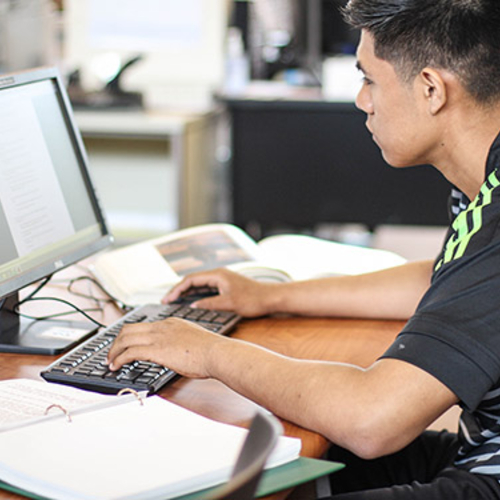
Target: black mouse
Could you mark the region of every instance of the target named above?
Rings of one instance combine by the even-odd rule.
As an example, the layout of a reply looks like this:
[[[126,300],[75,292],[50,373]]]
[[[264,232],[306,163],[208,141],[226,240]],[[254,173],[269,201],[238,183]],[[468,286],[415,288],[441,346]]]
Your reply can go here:
[[[187,290],[181,294],[180,298],[170,303],[177,304],[188,305],[192,303],[205,298],[214,296],[220,294],[217,288],[210,287],[206,286],[201,286],[199,287],[191,287]]]

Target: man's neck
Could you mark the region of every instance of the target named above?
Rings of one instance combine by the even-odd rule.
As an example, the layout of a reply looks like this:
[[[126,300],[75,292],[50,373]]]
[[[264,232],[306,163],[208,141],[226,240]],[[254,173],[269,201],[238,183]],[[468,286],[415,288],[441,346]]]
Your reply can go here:
[[[500,101],[496,106],[486,109],[470,106],[464,106],[454,110],[448,117],[448,121],[444,134],[445,138],[441,142],[436,154],[436,159],[433,163],[450,182],[464,193],[471,200],[475,198],[485,180],[485,171],[488,155],[492,144],[500,131]]]

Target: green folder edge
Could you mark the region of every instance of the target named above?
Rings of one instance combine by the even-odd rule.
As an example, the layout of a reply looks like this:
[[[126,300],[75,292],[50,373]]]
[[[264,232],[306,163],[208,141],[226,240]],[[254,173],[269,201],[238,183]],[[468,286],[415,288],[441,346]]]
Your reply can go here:
[[[322,460],[300,457],[300,458],[281,466],[264,471],[257,493],[257,497],[266,496],[287,489],[337,471],[344,468],[344,464]],[[0,489],[1,489],[31,498],[37,500],[51,500],[21,489],[4,482],[0,480]],[[201,500],[215,488],[210,488],[187,495],[181,497],[177,497],[172,500]]]

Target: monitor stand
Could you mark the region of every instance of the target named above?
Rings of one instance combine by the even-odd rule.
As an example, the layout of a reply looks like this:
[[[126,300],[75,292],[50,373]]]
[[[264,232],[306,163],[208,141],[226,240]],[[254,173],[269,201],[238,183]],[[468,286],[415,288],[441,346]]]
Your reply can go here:
[[[0,304],[0,352],[54,355],[59,354],[71,348],[95,332],[98,327],[92,323],[83,321],[61,320],[56,319],[52,320],[45,319],[41,320],[34,320],[25,318],[12,311],[18,302],[18,294],[14,293],[5,298]]]

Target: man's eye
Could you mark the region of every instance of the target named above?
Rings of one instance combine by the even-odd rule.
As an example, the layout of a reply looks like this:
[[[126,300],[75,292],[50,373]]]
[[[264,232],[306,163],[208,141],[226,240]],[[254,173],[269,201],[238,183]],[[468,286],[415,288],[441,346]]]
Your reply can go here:
[[[373,84],[373,81],[367,77],[363,75],[362,80],[365,85],[369,85]]]

